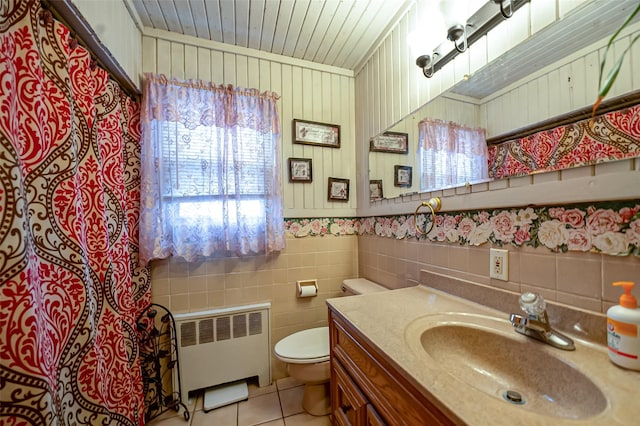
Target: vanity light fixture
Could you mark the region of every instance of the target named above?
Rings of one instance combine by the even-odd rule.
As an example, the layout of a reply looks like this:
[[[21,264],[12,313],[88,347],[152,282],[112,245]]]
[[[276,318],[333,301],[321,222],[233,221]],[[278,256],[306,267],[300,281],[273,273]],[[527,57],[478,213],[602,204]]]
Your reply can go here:
[[[512,0],[490,0],[494,3],[496,3],[500,5],[500,10],[503,17],[507,19],[511,17],[513,14],[513,4]]]
[[[464,25],[460,24],[456,24],[448,29],[447,35],[447,39],[453,42],[457,51],[462,53],[466,50],[467,46],[466,28],[466,24]],[[459,41],[460,39],[463,39],[459,42]]]
[[[419,56],[416,60],[416,65],[421,68],[424,76],[428,78],[432,77],[434,72],[435,72],[434,68],[434,64],[436,60],[439,55],[436,51],[431,55],[423,55]]]
[[[444,42],[439,45],[429,54],[421,54],[416,60],[416,65],[421,68],[424,76],[428,78],[432,77],[435,73],[459,54],[464,52],[470,46],[485,35],[504,20],[510,18],[514,12],[531,0],[489,0],[468,18],[463,17],[458,14],[461,9],[455,0],[442,0],[440,6],[447,30],[447,40],[454,43],[455,49],[450,48],[448,42]],[[495,6],[499,4],[499,11]]]
[[[439,4],[440,9],[447,31],[447,40],[453,42],[457,51],[461,53],[465,51],[467,47],[467,42],[466,31],[467,21],[470,5],[474,3],[467,0],[441,0]]]

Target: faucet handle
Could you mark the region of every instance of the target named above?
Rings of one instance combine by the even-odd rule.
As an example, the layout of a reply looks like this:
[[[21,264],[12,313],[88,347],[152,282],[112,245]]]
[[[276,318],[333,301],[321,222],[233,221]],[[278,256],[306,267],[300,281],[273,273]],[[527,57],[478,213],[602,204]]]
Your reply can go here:
[[[536,293],[528,292],[524,292],[520,297],[519,302],[521,309],[529,315],[538,317],[542,315],[546,309],[546,303],[542,295]]]
[[[529,321],[527,317],[518,314],[512,313],[510,316],[510,320],[511,324],[515,327],[524,327],[528,325]]]

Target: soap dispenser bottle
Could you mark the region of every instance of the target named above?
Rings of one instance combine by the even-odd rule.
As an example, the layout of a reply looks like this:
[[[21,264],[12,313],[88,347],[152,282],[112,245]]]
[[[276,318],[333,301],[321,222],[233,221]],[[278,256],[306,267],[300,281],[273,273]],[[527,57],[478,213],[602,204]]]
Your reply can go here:
[[[636,298],[630,293],[635,283],[628,281],[613,282],[613,286],[622,286],[624,290],[624,294],[620,298],[620,305],[612,306],[607,312],[607,334],[609,358],[616,364],[622,367],[634,370],[640,370],[640,337],[639,333],[640,323],[640,312]]]

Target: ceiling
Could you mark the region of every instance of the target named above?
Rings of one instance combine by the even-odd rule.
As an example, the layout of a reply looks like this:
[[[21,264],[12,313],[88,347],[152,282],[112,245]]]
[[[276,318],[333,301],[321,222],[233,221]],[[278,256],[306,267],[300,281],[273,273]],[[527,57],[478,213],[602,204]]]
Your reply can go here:
[[[131,0],[144,26],[272,53],[352,70],[357,70],[387,34],[391,28],[415,0],[171,0]]]
[[[352,70],[357,72],[387,35],[392,28],[416,0],[129,0],[135,8],[144,26],[305,60]],[[503,55],[493,64],[475,72],[472,79],[458,83],[450,92],[481,99],[516,81],[613,33],[637,3],[633,1],[614,2],[610,0],[581,1],[582,3],[554,25],[550,25]]]

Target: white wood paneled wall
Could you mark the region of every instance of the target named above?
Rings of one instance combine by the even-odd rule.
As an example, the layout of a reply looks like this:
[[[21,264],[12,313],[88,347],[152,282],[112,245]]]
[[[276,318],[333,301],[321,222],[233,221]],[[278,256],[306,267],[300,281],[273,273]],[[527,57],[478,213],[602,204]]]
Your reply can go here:
[[[579,0],[545,0],[523,6],[513,17],[497,27],[429,79],[423,78],[406,42],[410,33],[419,25],[420,1],[402,18],[356,75],[356,107],[357,163],[359,187],[358,216],[412,213],[420,200],[435,196],[443,197],[443,210],[461,210],[515,206],[521,205],[640,198],[640,160],[635,159],[550,173],[546,173],[446,190],[380,201],[370,204],[368,198],[369,138],[391,127],[423,105],[449,89],[505,52],[581,4]],[[487,105],[480,107],[480,125],[490,129],[488,137],[591,104],[594,97],[587,87],[587,80],[597,81],[593,69],[599,61],[598,54],[606,43],[604,39],[595,49],[582,51],[564,61],[559,65],[555,64],[535,74],[525,82],[519,82],[486,101]],[[610,97],[640,88],[640,43],[634,48]],[[489,109],[495,110],[503,117],[498,117],[491,111],[491,119],[487,118]],[[627,41],[616,44],[616,55]]]
[[[354,80],[352,71],[243,48],[157,30],[146,29],[143,38],[143,70],[182,79],[197,79],[242,87],[257,88],[262,91],[270,90],[280,94],[279,108],[282,138],[282,180],[284,212],[285,217],[351,217],[355,215],[357,191],[355,165],[355,115]],[[293,118],[341,125],[341,149],[296,144],[292,144],[292,122]],[[309,183],[289,183],[288,162],[289,157],[312,159],[313,182]],[[350,179],[350,196],[348,202],[327,201],[328,177]]]
[[[139,87],[142,65],[142,46],[141,25],[134,20],[124,1],[73,0],[74,4],[90,25],[100,40],[110,52],[134,83]]]
[[[489,137],[498,135],[572,111],[592,105],[597,96],[599,66],[609,39],[604,39],[516,83],[486,98],[481,101],[481,125],[486,128]],[[640,89],[640,43],[635,43],[627,54],[619,74],[606,99],[608,99]],[[640,22],[627,29],[610,50],[607,61],[610,68],[625,48],[629,46],[632,38],[640,35]]]

